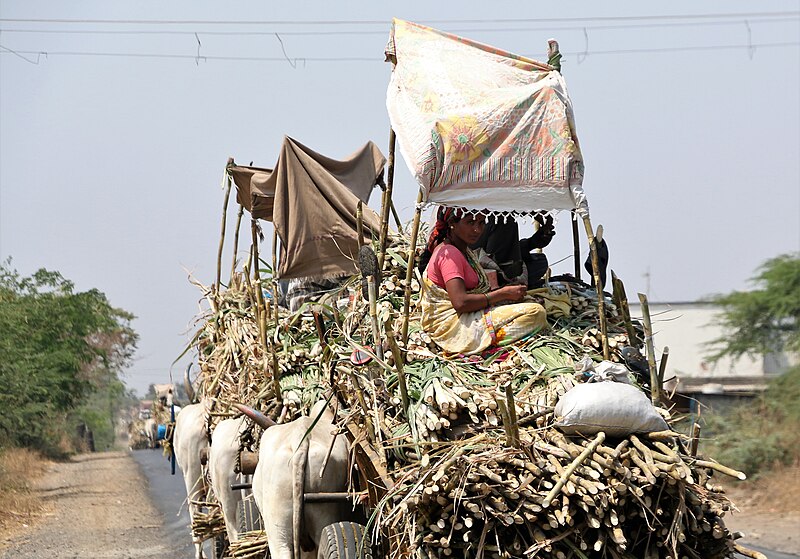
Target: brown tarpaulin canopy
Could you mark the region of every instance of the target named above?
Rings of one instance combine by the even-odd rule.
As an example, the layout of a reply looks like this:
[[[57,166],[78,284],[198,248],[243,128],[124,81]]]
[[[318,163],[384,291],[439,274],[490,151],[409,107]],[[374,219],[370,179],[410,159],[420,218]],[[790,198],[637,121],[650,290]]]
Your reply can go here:
[[[237,199],[255,218],[273,221],[280,240],[280,262],[277,277],[282,279],[303,278],[321,278],[357,272],[358,239],[356,214],[359,200],[366,203],[377,179],[381,177],[386,159],[373,142],[369,142],[345,160],[334,160],[313,151],[291,138],[285,136],[277,164],[274,169],[229,165],[228,170],[237,187]],[[363,209],[364,235],[369,238],[380,231],[380,220],[376,213],[365,205]]]

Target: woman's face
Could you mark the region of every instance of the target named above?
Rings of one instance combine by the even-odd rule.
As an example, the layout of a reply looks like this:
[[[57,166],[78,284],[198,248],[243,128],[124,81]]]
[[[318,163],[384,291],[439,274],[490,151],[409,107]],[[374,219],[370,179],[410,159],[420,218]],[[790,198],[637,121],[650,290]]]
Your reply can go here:
[[[485,217],[482,215],[476,215],[468,214],[461,219],[453,224],[452,233],[454,237],[469,245],[475,244],[479,239],[485,227]]]

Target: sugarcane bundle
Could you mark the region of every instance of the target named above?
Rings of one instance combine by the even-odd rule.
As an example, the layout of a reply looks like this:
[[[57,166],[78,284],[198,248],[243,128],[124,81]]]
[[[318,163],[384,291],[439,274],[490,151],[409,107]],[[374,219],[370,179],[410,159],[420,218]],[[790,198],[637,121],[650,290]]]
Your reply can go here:
[[[136,418],[128,424],[128,443],[131,450],[142,449],[147,448],[149,442],[146,433],[144,420]]]
[[[603,437],[569,440],[553,429],[541,431],[523,427],[520,448],[510,448],[504,438],[488,432],[430,450],[426,457],[403,469],[395,485],[376,511],[375,520],[390,537],[390,557],[586,557],[603,556],[624,558],[663,557],[723,558],[732,553],[733,541],[720,516],[732,505],[709,481],[709,470],[667,443],[631,436],[606,447]]]
[[[237,541],[230,542],[227,554],[227,556],[233,559],[262,559],[268,555],[268,542],[266,534],[263,530],[256,531],[241,532]]]
[[[236,275],[229,287],[215,296],[210,288],[203,288],[211,308],[196,319],[200,326],[193,340],[197,351],[200,370],[199,385],[201,395],[212,400],[229,401],[233,395],[240,401],[253,401],[267,379],[267,373],[263,365],[265,354],[259,338],[258,322],[255,315],[255,298],[252,285],[242,280],[241,275]],[[223,413],[226,407],[216,410]]]
[[[191,531],[194,538],[204,540],[224,535],[226,531],[224,520],[221,508],[219,504],[215,502],[191,501],[190,506],[195,507],[195,512],[192,517]]]

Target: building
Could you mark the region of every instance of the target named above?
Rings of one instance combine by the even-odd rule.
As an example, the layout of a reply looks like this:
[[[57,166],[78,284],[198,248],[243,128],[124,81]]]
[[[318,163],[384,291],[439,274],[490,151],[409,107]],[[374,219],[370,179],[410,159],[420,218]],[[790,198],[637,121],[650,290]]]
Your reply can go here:
[[[716,363],[709,362],[710,342],[723,336],[719,318],[719,306],[705,302],[673,302],[668,303],[649,303],[656,358],[659,363],[664,350],[668,346],[669,352],[664,378],[667,390],[676,390],[677,395],[676,404],[685,411],[694,411],[693,399],[706,406],[718,410],[742,399],[748,399],[764,391],[770,379],[782,374],[790,365],[797,363],[797,356],[779,353],[755,357],[744,356],[736,361],[726,357]],[[634,319],[642,319],[641,305],[630,303],[630,311]]]

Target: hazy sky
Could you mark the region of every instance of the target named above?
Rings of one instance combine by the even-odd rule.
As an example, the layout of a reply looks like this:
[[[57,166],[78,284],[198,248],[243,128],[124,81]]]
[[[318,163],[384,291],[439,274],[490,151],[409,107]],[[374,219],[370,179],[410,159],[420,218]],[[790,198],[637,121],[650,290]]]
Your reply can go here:
[[[547,38],[558,38],[586,167],[584,184],[594,224],[603,224],[611,254],[610,265],[625,282],[629,295],[648,290],[652,301],[691,301],[713,293],[747,288],[756,267],[769,257],[800,250],[800,5],[795,1],[749,2],[395,2],[141,2],[0,0],[0,255],[26,276],[41,267],[59,271],[81,290],[99,288],[114,305],[137,315],[134,326],[141,336],[137,360],[127,374],[128,385],[143,393],[151,382],[168,382],[170,365],[189,340],[200,305],[200,292],[187,281],[189,272],[206,285],[214,280],[223,195],[222,180],[226,159],[268,167],[274,165],[285,134],[330,157],[342,158],[370,139],[387,152],[389,127],[384,98],[391,68],[382,58],[393,16],[424,23],[544,61]],[[563,215],[548,255],[556,274],[573,270],[570,224]],[[410,220],[417,189],[404,162],[397,160],[396,201],[402,217]],[[184,358],[173,371],[180,379]]]

